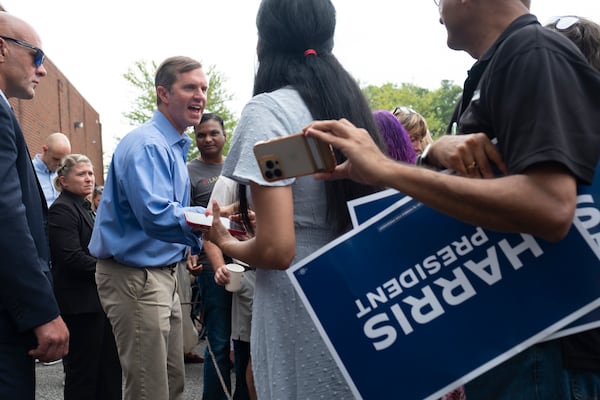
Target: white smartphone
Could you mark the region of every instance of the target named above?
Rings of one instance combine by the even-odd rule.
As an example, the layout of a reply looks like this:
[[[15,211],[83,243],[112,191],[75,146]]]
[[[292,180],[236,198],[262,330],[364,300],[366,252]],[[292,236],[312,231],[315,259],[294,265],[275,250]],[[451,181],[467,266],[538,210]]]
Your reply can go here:
[[[263,177],[268,181],[274,181],[312,174],[319,172],[330,172],[334,170],[337,163],[331,146],[314,138],[306,137],[303,133],[298,133],[276,138],[270,140],[257,142],[254,146],[254,153],[259,165]]]

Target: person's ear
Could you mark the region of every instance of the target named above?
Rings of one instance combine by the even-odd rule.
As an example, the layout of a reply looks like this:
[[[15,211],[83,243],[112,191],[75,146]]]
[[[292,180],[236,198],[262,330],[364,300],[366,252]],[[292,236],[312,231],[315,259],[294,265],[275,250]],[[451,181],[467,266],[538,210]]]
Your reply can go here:
[[[156,90],[157,90],[157,95],[160,99],[162,103],[168,104],[169,103],[168,90],[163,86],[158,86]]]

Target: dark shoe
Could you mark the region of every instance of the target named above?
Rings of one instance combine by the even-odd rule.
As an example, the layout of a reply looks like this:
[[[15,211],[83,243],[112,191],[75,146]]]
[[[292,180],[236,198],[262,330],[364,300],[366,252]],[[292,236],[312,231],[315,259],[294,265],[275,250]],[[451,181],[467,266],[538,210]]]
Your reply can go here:
[[[184,355],[184,363],[202,363],[204,362],[204,358],[197,354],[193,352],[191,352]]]

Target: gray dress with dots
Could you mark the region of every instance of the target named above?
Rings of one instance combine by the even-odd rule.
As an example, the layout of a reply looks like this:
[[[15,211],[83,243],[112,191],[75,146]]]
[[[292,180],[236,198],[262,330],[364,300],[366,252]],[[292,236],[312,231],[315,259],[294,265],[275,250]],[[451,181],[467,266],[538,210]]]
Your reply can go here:
[[[352,393],[285,272],[286,271],[257,269],[251,336],[251,352],[258,398],[262,400],[301,399],[352,399]],[[299,132],[313,120],[310,113],[295,90],[284,88],[273,92],[256,96],[245,106],[233,137],[231,148],[225,163],[222,174],[244,184],[252,181],[265,186],[281,186],[292,185],[296,242],[296,262],[309,255],[336,237],[331,224],[326,221],[326,196],[324,183],[310,176],[270,183],[262,178],[252,149],[254,144],[258,141]]]

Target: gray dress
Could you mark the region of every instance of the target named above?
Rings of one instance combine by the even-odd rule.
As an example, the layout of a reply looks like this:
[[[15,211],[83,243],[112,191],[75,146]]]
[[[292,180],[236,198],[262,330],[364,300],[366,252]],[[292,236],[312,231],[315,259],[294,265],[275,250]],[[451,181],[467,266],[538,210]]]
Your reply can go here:
[[[257,267],[251,338],[251,352],[258,398],[262,400],[277,399],[353,399],[351,391],[290,281],[285,271],[261,269]],[[271,93],[255,96],[245,107],[234,135],[230,151],[223,169],[223,175],[245,184],[251,181],[266,186],[283,186],[292,185],[296,242],[296,262],[309,255],[333,239],[336,235],[326,217],[326,199],[324,183],[310,176],[270,183],[262,178],[253,151],[253,145],[258,141],[299,132],[312,121],[311,114],[295,90],[284,88]]]

